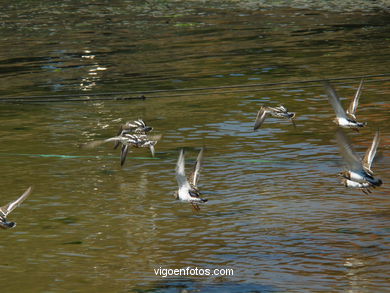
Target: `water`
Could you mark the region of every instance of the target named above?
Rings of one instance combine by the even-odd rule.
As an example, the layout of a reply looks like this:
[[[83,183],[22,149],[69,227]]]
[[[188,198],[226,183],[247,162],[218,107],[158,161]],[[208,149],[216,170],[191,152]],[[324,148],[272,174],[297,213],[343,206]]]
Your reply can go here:
[[[385,292],[388,287],[390,221],[389,180],[389,82],[384,79],[367,79],[358,111],[358,119],[369,123],[360,133],[346,132],[361,155],[369,145],[377,127],[381,129],[380,157],[373,168],[385,184],[369,195],[342,187],[337,174],[342,168],[334,137],[336,127],[331,121],[334,116],[321,87],[277,90],[250,88],[237,92],[207,91],[205,96],[191,90],[175,97],[173,92],[149,94],[145,100],[47,103],[1,103],[0,108],[1,203],[5,204],[18,196],[31,184],[35,192],[8,217],[17,222],[17,228],[1,231],[0,247],[3,252],[0,266],[2,290],[6,292],[205,292]],[[41,95],[162,90],[290,81],[388,73],[390,52],[387,44],[389,24],[388,15],[380,10],[341,11],[280,8],[252,9],[258,7],[209,4],[129,1],[115,4],[103,1],[75,5],[68,1],[52,4],[23,1],[5,6],[1,14],[0,73],[2,98]],[[153,160],[146,149],[133,149],[124,167],[120,168],[118,152],[108,144],[93,150],[79,149],[81,143],[113,136],[122,122],[142,117],[164,138],[156,145],[157,156]],[[176,186],[174,169],[180,148],[186,148],[186,164],[189,171],[201,146],[206,146],[204,165],[199,186],[209,201],[198,214],[187,204],[176,202],[173,197]],[[283,104],[297,113],[296,129],[287,121],[270,119],[255,133],[252,129],[259,104]],[[179,269],[189,267],[203,269],[234,269],[234,276],[155,276],[154,269]],[[359,79],[336,87],[346,105],[358,87]]]

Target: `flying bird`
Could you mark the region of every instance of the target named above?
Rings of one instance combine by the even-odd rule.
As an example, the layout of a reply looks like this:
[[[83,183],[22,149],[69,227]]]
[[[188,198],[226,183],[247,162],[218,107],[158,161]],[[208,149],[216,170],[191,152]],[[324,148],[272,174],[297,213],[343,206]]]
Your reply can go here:
[[[261,127],[266,118],[266,117],[270,116],[274,117],[279,118],[289,119],[292,123],[295,128],[294,116],[295,118],[295,113],[293,112],[288,112],[287,108],[282,105],[275,107],[261,106],[257,114],[256,121],[255,119],[254,131]]]
[[[203,154],[204,148],[202,148],[199,153],[193,170],[188,179],[185,174],[185,165],[184,152],[182,149],[180,152],[176,167],[176,177],[178,184],[178,190],[174,193],[174,197],[179,200],[191,203],[193,208],[198,211],[200,210],[199,203],[204,203],[209,201],[200,197],[201,195],[197,185],[199,180],[203,159]]]
[[[131,147],[140,148],[144,148],[148,147],[153,157],[154,157],[155,153],[155,146],[160,139],[161,139],[162,135],[147,135],[143,134],[139,135],[135,134],[121,134],[123,135],[113,137],[103,140],[98,140],[87,143],[81,146],[82,148],[89,149],[95,148],[103,144],[110,142],[117,142],[122,144],[121,153],[120,158],[121,166],[123,166],[125,162],[129,148]]]
[[[155,149],[154,147],[161,138],[163,136],[159,135],[150,136],[148,135],[136,135],[126,134],[121,137],[124,137],[129,140],[120,140],[121,144],[122,142],[121,154],[120,159],[121,157],[121,166],[123,166],[125,162],[127,155],[129,147],[142,148],[149,148],[153,158],[155,154]]]
[[[139,119],[132,122],[127,122],[123,125],[121,127],[119,134],[123,132],[128,133],[145,134],[153,130],[153,127],[149,126],[148,127],[142,119]]]
[[[32,191],[32,187],[30,187],[16,200],[11,202],[4,206],[0,207],[0,228],[5,229],[7,229],[12,228],[16,226],[16,222],[7,222],[7,216],[17,207],[30,195]]]
[[[148,127],[142,119],[141,119],[136,120],[131,122],[127,122],[121,126],[118,133],[117,132],[117,136],[121,136],[125,134],[142,134],[144,135],[148,133],[153,130],[153,127],[149,126]],[[118,140],[115,144],[114,149],[115,149],[119,146],[120,142]]]
[[[334,89],[328,81],[324,81],[324,85],[329,101],[333,108],[336,114],[336,118],[334,120],[335,123],[341,127],[346,128],[351,128],[358,131],[359,128],[364,127],[367,123],[358,122],[355,115],[358,106],[359,98],[360,97],[363,84],[363,80],[362,80],[356,93],[354,98],[349,107],[347,111],[345,111],[341,104],[340,98]]]
[[[340,128],[336,133],[336,139],[342,156],[347,167],[347,169],[338,174],[344,179],[342,181],[345,186],[359,188],[366,192],[370,188],[382,185],[382,180],[374,177],[371,168],[372,163],[379,143],[379,131],[377,131],[374,137],[372,144],[367,151],[363,159],[360,158],[354,151],[344,132]]]

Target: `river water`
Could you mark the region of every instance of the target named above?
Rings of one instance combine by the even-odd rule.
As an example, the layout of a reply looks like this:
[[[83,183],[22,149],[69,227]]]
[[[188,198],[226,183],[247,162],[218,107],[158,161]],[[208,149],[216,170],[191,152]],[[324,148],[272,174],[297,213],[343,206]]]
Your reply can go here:
[[[2,5],[0,24],[0,99],[15,99],[18,103],[0,103],[0,192],[2,205],[16,198],[30,185],[34,186],[33,194],[8,217],[18,223],[14,229],[1,231],[1,286],[3,292],[382,292],[389,291],[390,221],[389,81],[383,77],[367,77],[357,118],[369,123],[361,132],[346,131],[356,151],[363,155],[378,127],[381,131],[381,143],[374,171],[385,183],[368,196],[340,185],[337,173],[343,168],[335,141],[334,113],[320,83],[216,89],[209,88],[243,85],[287,82],[390,73],[389,16],[384,7],[341,7],[334,6],[301,8],[251,4],[159,1],[90,1],[89,5],[71,1],[52,2],[18,1]],[[82,143],[114,136],[120,124],[141,117],[163,137],[156,146],[156,157],[152,159],[147,149],[133,149],[122,169],[119,163],[119,152],[107,144],[92,150],[78,148]],[[176,190],[175,165],[180,149],[185,147],[188,172],[202,146],[206,147],[199,187],[209,201],[197,212],[188,204],[175,201],[172,193]],[[276,105],[280,103],[297,113],[295,129],[287,120],[267,119],[259,131],[253,132],[253,123],[260,105]],[[233,275],[169,276],[156,275],[155,270],[188,268],[202,270],[233,270]],[[349,79],[334,84],[346,106],[354,94],[360,79]],[[98,100],[94,93],[130,92],[125,95],[97,96],[112,98],[147,96],[144,100]],[[83,94],[87,102],[71,101],[75,94]],[[39,96],[40,103],[29,103],[31,96]]]

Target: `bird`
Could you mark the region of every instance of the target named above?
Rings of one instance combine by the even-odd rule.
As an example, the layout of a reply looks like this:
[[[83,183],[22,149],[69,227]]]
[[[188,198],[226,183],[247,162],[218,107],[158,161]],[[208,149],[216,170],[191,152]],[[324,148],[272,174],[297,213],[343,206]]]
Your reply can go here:
[[[149,147],[150,150],[153,158],[155,155],[155,149],[154,147],[161,138],[161,135],[147,136],[149,135],[137,135],[125,134],[124,137],[129,140],[121,140],[122,146],[120,160],[122,166],[124,165],[127,155],[129,146],[130,147],[143,148]]]
[[[161,139],[162,135],[153,135],[139,134],[141,135],[133,134],[124,134],[117,136],[113,137],[103,140],[98,140],[86,143],[80,146],[85,149],[90,149],[95,148],[103,144],[110,142],[118,142],[122,145],[120,158],[121,166],[123,166],[125,162],[129,148],[130,147],[142,148],[149,147],[153,158],[155,154],[155,149],[154,147],[160,139]]]
[[[267,116],[271,115],[272,117],[290,119],[290,120],[295,128],[294,116],[295,118],[295,113],[293,112],[288,112],[287,108],[283,105],[276,106],[278,107],[261,106],[257,114],[256,121],[255,119],[254,131],[258,129],[262,124],[266,118]]]
[[[358,188],[365,189],[382,185],[382,180],[374,177],[371,168],[372,162],[375,156],[376,151],[379,143],[379,131],[377,131],[374,137],[373,142],[369,149],[367,150],[365,155],[362,160],[353,150],[350,143],[347,138],[344,132],[339,128],[336,133],[336,140],[345,163],[348,168],[338,174],[343,178],[342,182],[345,186]]]
[[[128,133],[145,134],[153,130],[153,127],[149,126],[148,127],[142,119],[139,119],[131,122],[127,122],[121,126],[120,131],[118,134],[118,135],[123,132]]]
[[[176,177],[178,185],[178,190],[174,193],[174,197],[179,200],[191,203],[194,210],[198,211],[200,210],[199,203],[204,203],[208,201],[208,199],[200,198],[201,195],[197,185],[199,180],[200,174],[200,170],[202,166],[203,158],[203,154],[204,148],[202,147],[199,153],[193,170],[188,179],[185,174],[185,161],[183,148],[180,152],[178,160],[176,166]]]
[[[153,127],[149,126],[148,127],[142,119],[138,119],[131,122],[127,122],[121,126],[116,136],[120,136],[124,134],[129,134],[133,133],[138,134],[146,134],[153,130]],[[114,146],[114,150],[115,149],[119,146],[120,142],[118,141],[117,141]]]
[[[324,86],[330,103],[334,109],[335,113],[336,113],[336,117],[334,121],[337,125],[343,128],[350,128],[358,131],[359,128],[366,126],[367,122],[357,122],[355,114],[358,106],[359,98],[360,97],[363,85],[363,79],[361,82],[353,100],[346,112],[341,104],[340,99],[338,95],[334,89],[328,81],[324,81]]]
[[[0,207],[0,228],[3,229],[7,229],[12,228],[16,226],[16,222],[7,222],[7,216],[17,207],[30,195],[32,191],[32,187],[30,187],[16,200],[11,202],[4,206]]]

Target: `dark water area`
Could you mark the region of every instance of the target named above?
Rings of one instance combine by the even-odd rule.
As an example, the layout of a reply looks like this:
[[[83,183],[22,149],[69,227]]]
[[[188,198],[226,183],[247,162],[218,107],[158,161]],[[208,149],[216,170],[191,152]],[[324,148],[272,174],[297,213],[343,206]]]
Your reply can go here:
[[[35,186],[32,195],[8,217],[18,223],[14,229],[1,231],[1,285],[3,292],[350,292],[387,292],[389,287],[390,226],[389,165],[390,118],[389,114],[390,22],[386,1],[362,2],[338,7],[335,1],[312,3],[303,1],[289,7],[282,1],[267,3],[251,1],[228,2],[168,1],[92,1],[87,4],[73,1],[50,2],[19,1],[0,5],[0,161],[1,165],[0,192],[1,206],[16,198],[30,185]],[[370,144],[377,128],[382,132],[378,154],[373,170],[385,183],[368,196],[360,191],[343,187],[337,174],[343,167],[335,140],[334,112],[320,83],[243,87],[238,86],[350,77],[365,75],[383,75],[366,79],[357,114],[358,120],[369,122],[360,132],[346,131],[358,153],[362,155]],[[83,143],[115,136],[120,124],[140,117],[154,127],[153,133],[163,135],[156,147],[156,157],[152,158],[147,149],[133,149],[122,169],[119,163],[119,151],[108,144],[92,150],[78,148]],[[173,194],[176,189],[175,166],[180,149],[185,147],[187,170],[193,164],[201,146],[207,147],[199,187],[209,201],[196,213],[189,204],[175,201]],[[274,106],[281,103],[296,113],[296,129],[288,121],[269,118],[257,132],[252,129],[260,105]],[[188,267],[202,269],[233,269],[234,275],[184,276],[160,276],[154,272],[159,269],[182,269]],[[360,78],[333,82],[345,106],[357,90]],[[146,99],[119,101],[111,98],[137,97],[145,93]],[[40,103],[29,103],[31,96],[39,96]],[[70,101],[78,96],[88,102]],[[93,100],[98,97],[106,97],[112,100]],[[99,96],[94,94],[128,92]],[[15,103],[3,102],[15,98]]]

